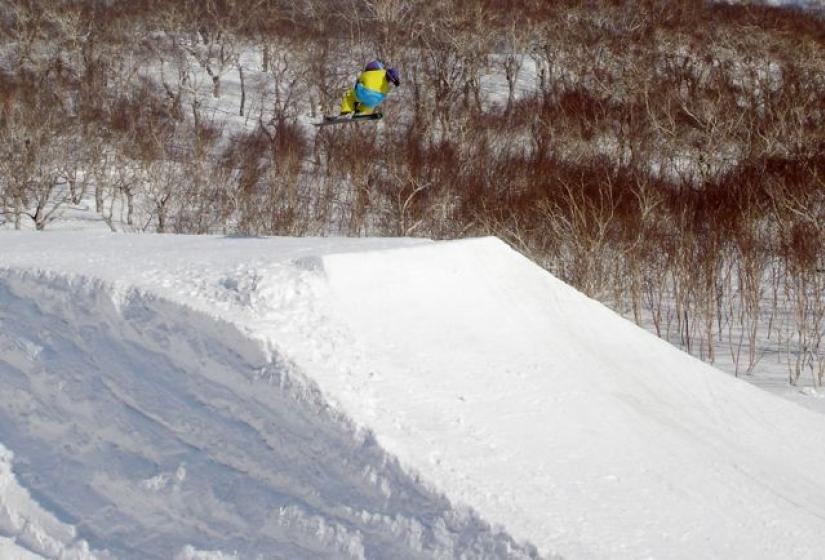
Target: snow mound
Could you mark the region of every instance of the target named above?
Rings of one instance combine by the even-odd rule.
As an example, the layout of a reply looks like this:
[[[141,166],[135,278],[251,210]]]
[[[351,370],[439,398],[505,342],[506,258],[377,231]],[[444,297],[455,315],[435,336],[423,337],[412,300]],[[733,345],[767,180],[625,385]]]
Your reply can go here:
[[[347,326],[362,357],[348,382],[363,389],[347,393],[337,372],[315,378],[326,392],[348,396],[343,408],[357,421],[376,428],[377,440],[390,452],[454,498],[475,508],[484,518],[537,545],[542,552],[557,551],[570,558],[821,558],[825,543],[825,485],[817,472],[825,460],[825,419],[713,369],[641,329],[558,280],[496,239],[479,239],[365,254],[329,255],[322,259],[330,288],[330,306],[337,321]]]
[[[73,523],[94,548],[118,558],[356,558],[401,558],[452,557],[471,550],[492,557],[536,557],[531,548],[517,545],[505,534],[493,530],[470,511],[455,509],[449,501],[407,473],[377,445],[369,431],[355,429],[341,413],[330,409],[316,388],[287,357],[270,352],[229,323],[136,289],[117,291],[99,280],[41,272],[8,270],[0,275],[3,331],[0,340],[0,379],[4,388],[0,406],[0,441],[21,452],[14,470],[37,500]],[[26,541],[26,548],[50,558],[87,558],[59,553],[50,541],[71,539],[74,530],[55,523]],[[21,540],[22,529],[0,523],[0,531]],[[43,533],[45,544],[28,544]]]
[[[825,459],[825,418],[727,376],[664,343],[561,282],[494,238],[436,243],[407,240],[282,239],[17,233],[0,235],[0,440],[15,455],[5,472],[30,498],[14,502],[18,513],[39,522],[45,534],[69,550],[82,550],[92,558],[254,559],[259,558],[552,558],[819,558],[825,547],[825,484],[817,474]],[[63,558],[21,542],[21,531],[0,523],[0,555],[11,545],[39,557]],[[2,485],[0,505],[13,495]]]

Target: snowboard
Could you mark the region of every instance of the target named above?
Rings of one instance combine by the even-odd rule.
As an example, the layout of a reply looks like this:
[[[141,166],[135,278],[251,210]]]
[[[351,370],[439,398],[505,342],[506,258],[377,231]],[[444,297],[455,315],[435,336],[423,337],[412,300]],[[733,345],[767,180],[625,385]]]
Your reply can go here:
[[[370,113],[372,114],[356,115],[325,116],[322,122],[314,123],[316,127],[340,124],[352,123],[362,121],[371,121],[383,119],[383,113]]]

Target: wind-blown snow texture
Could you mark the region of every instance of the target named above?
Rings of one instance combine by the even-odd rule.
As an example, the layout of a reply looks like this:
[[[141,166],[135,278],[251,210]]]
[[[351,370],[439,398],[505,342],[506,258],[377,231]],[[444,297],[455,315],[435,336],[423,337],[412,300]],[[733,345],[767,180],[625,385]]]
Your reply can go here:
[[[0,556],[14,558],[232,559],[277,558],[535,558],[820,558],[825,547],[825,485],[818,473],[825,462],[825,418],[723,374],[677,350],[588,299],[494,239],[438,243],[403,240],[273,239],[61,233],[3,233],[0,241]]]

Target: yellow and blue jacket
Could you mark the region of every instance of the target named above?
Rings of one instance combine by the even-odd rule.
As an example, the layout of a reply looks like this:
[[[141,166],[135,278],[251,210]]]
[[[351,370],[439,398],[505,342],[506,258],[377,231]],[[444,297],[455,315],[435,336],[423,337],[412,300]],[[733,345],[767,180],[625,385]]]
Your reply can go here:
[[[387,93],[389,92],[389,80],[387,76],[387,69],[365,70],[358,78],[354,87],[347,91],[342,102],[341,109],[341,113],[348,113],[354,111],[356,100],[359,104],[359,112],[364,113],[371,112],[383,102]]]

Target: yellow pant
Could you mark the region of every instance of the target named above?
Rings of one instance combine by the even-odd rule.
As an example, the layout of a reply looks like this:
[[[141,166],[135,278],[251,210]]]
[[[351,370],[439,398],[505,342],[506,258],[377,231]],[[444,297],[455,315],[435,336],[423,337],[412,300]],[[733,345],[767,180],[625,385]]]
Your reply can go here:
[[[353,112],[355,109],[357,102],[354,88],[350,88],[345,94],[341,103],[340,113],[343,114]],[[368,107],[361,105],[358,110],[358,114],[370,114],[373,112],[373,108]]]

